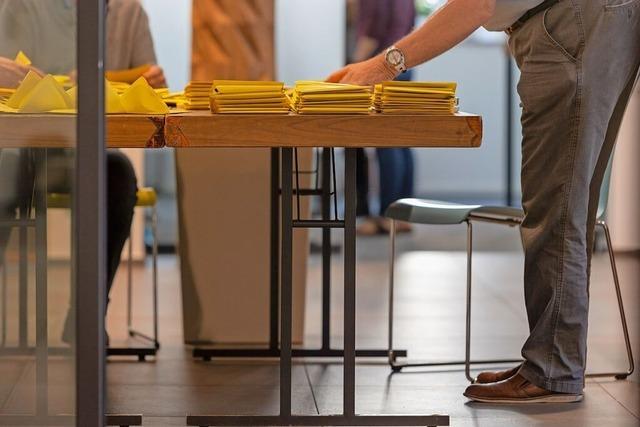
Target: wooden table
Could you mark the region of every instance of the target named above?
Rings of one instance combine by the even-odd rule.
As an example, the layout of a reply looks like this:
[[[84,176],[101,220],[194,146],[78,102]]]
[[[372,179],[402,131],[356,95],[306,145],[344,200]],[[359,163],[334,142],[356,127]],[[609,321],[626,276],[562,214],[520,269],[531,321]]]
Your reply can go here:
[[[60,114],[6,114],[0,114],[0,148],[72,148],[76,146],[76,116]],[[161,115],[108,115],[106,121],[107,147],[112,148],[162,148],[165,144],[164,132],[165,116]]]
[[[477,148],[482,144],[482,117],[466,114],[451,116],[359,115],[213,115],[207,111],[164,116],[107,116],[108,147],[149,148],[171,147],[178,148],[272,148],[271,190],[272,241],[271,252],[272,305],[280,315],[272,323],[272,355],[280,358],[280,414],[276,416],[220,416],[192,415],[187,417],[187,426],[287,425],[378,426],[385,425],[449,426],[449,417],[445,415],[417,415],[405,416],[357,415],[355,410],[356,248],[356,149],[368,147],[427,148]],[[343,414],[327,416],[296,416],[291,411],[292,376],[292,359],[297,353],[292,348],[292,236],[295,228],[318,228],[323,230],[323,255],[330,252],[330,230],[336,228],[344,229],[344,349],[335,354],[344,358]],[[0,115],[0,148],[49,148],[74,146],[75,142],[75,117],[47,115]],[[298,147],[319,147],[330,148],[323,153],[323,190],[317,194],[323,198],[322,220],[294,218],[293,205],[296,197],[309,192],[297,186],[295,161]],[[333,192],[329,176],[336,166],[332,160],[334,148],[345,148],[345,163],[344,216],[340,218],[329,209]],[[46,283],[45,278],[40,277],[39,283]]]
[[[184,148],[272,148],[271,203],[272,230],[271,257],[271,307],[281,311],[275,319],[276,333],[273,337],[274,319],[271,319],[272,331],[270,348],[263,351],[265,355],[280,357],[280,414],[276,416],[250,416],[238,417],[197,415],[187,416],[187,426],[276,425],[343,426],[408,425],[439,426],[449,425],[449,417],[445,415],[403,416],[357,415],[355,405],[355,360],[358,355],[355,347],[356,309],[356,149],[368,147],[455,148],[475,148],[482,144],[482,120],[479,116],[460,114],[454,116],[360,115],[213,115],[208,112],[171,115],[167,117],[165,127],[165,142],[167,147]],[[292,349],[292,235],[295,228],[318,228],[323,230],[323,276],[329,276],[330,263],[326,262],[325,254],[330,253],[330,229],[341,228],[344,232],[344,350],[308,350]],[[343,414],[328,416],[298,416],[291,413],[291,373],[293,357],[314,357],[314,351],[320,356],[333,351],[335,356],[344,357]],[[321,194],[314,194],[312,190],[298,187],[297,149],[302,147],[323,147],[323,188]],[[328,176],[337,167],[332,160],[334,148],[345,148],[345,165],[344,216],[340,218],[330,212],[330,197],[335,197]],[[321,196],[323,200],[322,220],[294,218],[293,207],[300,194]],[[197,352],[193,354],[206,357],[212,354],[224,354],[225,350]],[[239,356],[250,356],[250,351],[236,351]],[[278,224],[283,227],[278,237]],[[235,351],[226,351],[232,358]]]
[[[383,115],[379,114],[363,115],[214,115],[208,112],[195,112],[167,116],[165,130],[166,145],[170,147],[224,147],[228,148],[317,147],[404,147],[427,148],[475,148],[481,146],[483,129],[481,117],[464,113],[452,116]]]

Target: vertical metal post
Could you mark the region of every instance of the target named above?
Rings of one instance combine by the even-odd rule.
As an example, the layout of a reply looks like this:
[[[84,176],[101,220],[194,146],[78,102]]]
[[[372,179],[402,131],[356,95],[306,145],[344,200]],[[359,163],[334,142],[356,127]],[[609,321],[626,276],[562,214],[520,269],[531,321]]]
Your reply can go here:
[[[347,147],[345,157],[345,205],[344,254],[344,343],[343,406],[344,416],[351,417],[355,415],[355,356],[356,334],[356,166],[356,150]]]
[[[281,282],[281,300],[280,304],[281,314],[281,338],[280,369],[280,416],[287,420],[291,415],[292,355],[292,273],[293,264],[292,260],[293,232],[293,214],[292,210],[293,196],[292,180],[293,166],[293,148],[282,148],[282,235]]]
[[[19,238],[18,242],[19,246],[19,347],[23,349],[28,346],[28,229],[24,225],[19,228]],[[24,221],[28,219],[28,210],[22,206],[20,209],[20,219]]]
[[[106,185],[104,97],[105,20],[106,12],[105,0],[77,1],[77,29],[78,101],[75,197],[76,225],[75,236],[76,259],[75,282],[83,285],[76,287],[76,323],[77,327],[76,382],[76,426],[81,427],[102,427],[105,423],[104,386],[105,352],[104,319],[106,292]]]
[[[36,181],[35,200],[36,222],[36,323],[36,350],[35,354],[36,374],[36,413],[40,416],[48,416],[48,309],[47,286],[47,166],[47,149],[36,150]]]
[[[468,219],[467,224],[467,273],[466,284],[467,288],[466,297],[466,318],[465,341],[465,377],[471,382],[475,381],[470,375],[471,355],[471,314],[472,292],[472,271],[473,273],[472,265],[473,243],[473,224]]]
[[[331,346],[331,228],[323,228],[322,233],[322,350],[328,350]],[[329,221],[331,216],[331,149],[325,147],[322,152],[321,170],[322,180],[322,196],[321,200],[322,220]]]
[[[153,331],[154,345],[157,350],[159,347],[159,306],[158,273],[158,258],[159,254],[158,245],[158,213],[157,202],[152,209],[152,234],[153,242],[152,247],[153,295]]]
[[[280,199],[280,148],[271,148],[271,195],[270,199],[271,207],[270,255],[270,339],[269,348],[277,351],[279,343],[279,310],[280,250],[280,211],[279,207]]]
[[[390,223],[390,250],[389,271],[389,275],[388,322],[388,360],[390,365],[394,365],[395,359],[393,348],[394,310],[395,277],[396,238],[396,221],[392,219]]]

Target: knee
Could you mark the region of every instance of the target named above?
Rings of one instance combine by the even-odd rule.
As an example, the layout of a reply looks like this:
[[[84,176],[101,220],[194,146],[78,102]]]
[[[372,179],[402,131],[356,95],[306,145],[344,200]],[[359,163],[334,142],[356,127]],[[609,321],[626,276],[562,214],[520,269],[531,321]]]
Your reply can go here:
[[[132,208],[135,204],[137,195],[137,181],[135,171],[131,162],[127,156],[121,152],[117,151],[111,151],[107,153],[108,197],[111,202],[117,200],[128,205]]]

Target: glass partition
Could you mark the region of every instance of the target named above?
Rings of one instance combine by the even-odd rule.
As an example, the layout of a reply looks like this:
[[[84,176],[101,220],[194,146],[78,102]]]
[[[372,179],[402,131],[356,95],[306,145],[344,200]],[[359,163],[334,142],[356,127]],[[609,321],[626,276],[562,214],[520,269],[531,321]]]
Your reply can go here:
[[[75,182],[77,162],[77,59],[76,50],[78,12],[75,0],[0,0],[0,425],[76,425],[76,303],[74,282],[77,250],[75,242],[77,192]]]

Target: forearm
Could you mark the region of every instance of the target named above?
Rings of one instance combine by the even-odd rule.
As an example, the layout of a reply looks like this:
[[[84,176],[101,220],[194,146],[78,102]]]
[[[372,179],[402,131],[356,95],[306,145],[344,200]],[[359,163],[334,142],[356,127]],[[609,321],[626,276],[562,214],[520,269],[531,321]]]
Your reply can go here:
[[[457,45],[489,20],[493,14],[496,0],[450,0],[439,9],[418,29],[398,42],[396,46],[405,54],[407,67],[411,68],[433,59]]]

